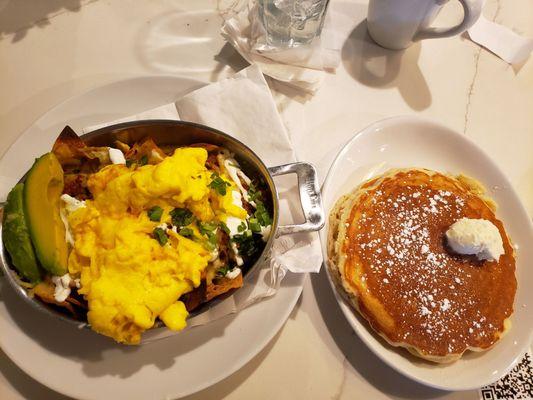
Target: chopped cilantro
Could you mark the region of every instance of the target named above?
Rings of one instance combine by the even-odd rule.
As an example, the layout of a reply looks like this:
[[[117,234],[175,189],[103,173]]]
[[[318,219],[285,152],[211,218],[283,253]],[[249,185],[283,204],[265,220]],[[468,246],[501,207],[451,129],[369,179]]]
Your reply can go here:
[[[272,224],[272,220],[266,208],[263,203],[258,201],[256,205],[257,206],[254,215],[258,222],[261,226],[268,226]]]
[[[127,159],[126,162],[126,167],[128,167],[128,168],[135,164],[135,161],[130,159]]]
[[[173,225],[180,227],[186,226],[193,222],[194,218],[192,212],[185,208],[174,208],[170,213],[172,220]]]
[[[147,155],[143,155],[139,161],[139,165],[143,166],[147,164],[148,163],[148,159]]]
[[[187,227],[185,227],[180,229],[179,234],[182,236],[189,238],[194,236],[194,233],[192,229]]]
[[[153,232],[154,238],[158,241],[161,246],[163,246],[167,243],[168,239],[168,235],[166,233],[162,228],[158,227],[156,227]]]
[[[231,186],[232,185],[228,182],[222,179],[217,173],[213,173],[211,176],[212,181],[209,185],[210,188],[216,191],[219,195],[224,196],[227,192],[226,188]]]
[[[160,221],[162,216],[163,210],[162,208],[158,206],[155,206],[153,207],[147,211],[148,216],[151,221],[158,222]]]

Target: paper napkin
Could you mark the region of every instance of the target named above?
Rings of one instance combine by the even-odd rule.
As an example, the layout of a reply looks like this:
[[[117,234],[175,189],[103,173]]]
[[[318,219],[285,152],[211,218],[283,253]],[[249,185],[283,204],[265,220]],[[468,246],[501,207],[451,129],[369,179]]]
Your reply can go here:
[[[269,46],[266,40],[266,32],[259,16],[257,1],[235,1],[227,5],[222,4],[219,8],[224,21],[221,31],[222,34],[249,63],[258,65],[265,75],[294,87],[313,93],[318,89],[324,77],[325,71],[334,72],[340,63],[340,50],[346,35],[344,31],[351,27],[351,21],[336,17],[340,14],[332,9],[326,11],[325,21],[321,35],[309,44],[283,50]]]
[[[481,16],[477,22],[468,30],[468,34],[473,41],[489,50],[505,61],[510,64],[519,64],[527,60],[533,50],[533,38],[529,38],[521,36],[514,32],[510,29],[495,23]]]
[[[172,104],[164,105],[142,113],[115,121],[86,128],[83,132],[88,132],[104,126],[127,121],[143,119],[180,119],[207,125],[225,132],[242,141],[258,154],[268,167],[296,161],[295,154],[279,115],[267,84],[258,66],[252,65],[230,78],[206,86],[188,94]],[[297,273],[318,272],[322,262],[321,252],[317,233],[282,236],[274,241],[270,260],[259,268],[249,279],[252,283],[247,285],[235,292],[233,296],[202,314],[187,321],[189,327],[205,324],[228,314],[237,312],[259,300],[274,295],[287,272]],[[292,211],[300,206],[290,207],[290,203],[298,204],[298,192],[283,180],[277,183],[278,192],[288,194],[288,198],[280,201],[281,223],[293,223],[298,216]],[[144,336],[144,341],[152,341],[175,334],[167,329],[149,331]]]

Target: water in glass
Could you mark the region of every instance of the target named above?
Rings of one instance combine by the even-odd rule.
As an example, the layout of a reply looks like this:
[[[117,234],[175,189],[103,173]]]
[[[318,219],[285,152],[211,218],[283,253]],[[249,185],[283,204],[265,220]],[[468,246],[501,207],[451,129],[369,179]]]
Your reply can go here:
[[[284,47],[293,47],[311,42],[315,37],[319,36],[321,31],[327,6],[329,0],[259,0],[259,13],[267,34],[267,42],[270,46],[283,48]]]

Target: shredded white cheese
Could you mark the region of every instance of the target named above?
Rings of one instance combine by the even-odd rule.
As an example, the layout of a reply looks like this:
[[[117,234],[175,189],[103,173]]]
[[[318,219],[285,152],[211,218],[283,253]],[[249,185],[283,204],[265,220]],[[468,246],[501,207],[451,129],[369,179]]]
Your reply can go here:
[[[53,276],[52,281],[55,286],[54,293],[54,299],[58,302],[63,302],[67,299],[71,292],[70,283],[73,281],[70,275],[68,273],[62,276]]]
[[[227,272],[225,276],[226,278],[233,279],[237,278],[241,273],[241,269],[239,268],[233,268],[232,270]]]

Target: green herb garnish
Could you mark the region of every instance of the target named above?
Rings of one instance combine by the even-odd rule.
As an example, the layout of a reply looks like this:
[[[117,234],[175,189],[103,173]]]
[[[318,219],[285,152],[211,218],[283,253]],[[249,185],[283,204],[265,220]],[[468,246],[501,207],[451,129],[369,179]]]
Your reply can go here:
[[[138,160],[130,159],[126,159],[126,165],[129,169],[132,166],[137,165],[142,166],[147,164],[148,162],[148,157],[145,155]]]
[[[158,222],[160,221],[162,216],[163,210],[162,208],[158,206],[154,206],[147,211],[148,216],[151,221]]]
[[[194,233],[192,229],[187,227],[185,227],[180,229],[179,234],[182,236],[189,238],[194,236]]]
[[[217,270],[216,275],[220,277],[224,277],[230,270],[230,266],[228,265],[224,265]]]
[[[217,173],[213,173],[211,176],[212,181],[209,185],[210,188],[216,191],[219,195],[223,196],[227,194],[227,190],[226,188],[231,186],[232,185],[228,182],[222,179]]]
[[[219,225],[215,222],[199,222],[198,225],[199,229],[201,234],[208,234],[209,232],[213,232],[218,226]]]
[[[214,221],[212,222],[198,222],[198,227],[201,234],[207,236],[207,240],[205,243],[206,248],[212,251],[217,247],[217,236],[215,232],[219,224]]]
[[[248,200],[249,202],[253,202],[260,201],[262,197],[261,191],[258,190],[255,185],[254,182],[251,182],[248,189]]]
[[[219,225],[219,226],[222,230],[223,231],[227,234],[229,235],[230,234],[230,230],[224,222],[220,222]]]
[[[211,251],[215,250],[217,247],[217,237],[215,233],[211,232],[207,232],[206,237],[207,235],[207,240],[205,243],[206,248]]]
[[[241,222],[241,223],[237,228],[238,232],[243,232],[247,230],[247,226],[245,222]]]
[[[162,228],[158,227],[156,227],[153,232],[154,238],[158,241],[161,246],[163,246],[167,243],[168,239],[168,235],[166,233]]]
[[[258,233],[261,232],[261,226],[257,220],[256,218],[250,218],[250,220],[248,221],[248,225],[249,229],[254,233]]]
[[[174,208],[170,213],[170,215],[172,219],[172,224],[177,226],[180,227],[186,226],[193,222],[194,218],[192,212],[185,208]]]
[[[253,234],[249,231],[245,231],[244,233],[240,234],[234,235],[231,240],[237,245],[240,255],[241,254],[248,257],[252,257],[260,248],[262,242],[261,235]]]
[[[260,225],[265,227],[271,225],[272,221],[272,220],[266,208],[263,203],[258,201],[256,205],[256,210],[254,213],[254,215]]]

